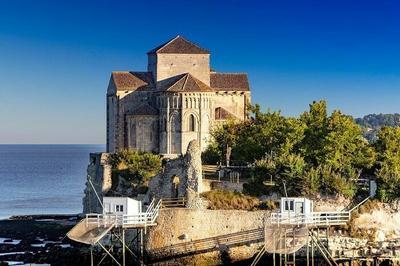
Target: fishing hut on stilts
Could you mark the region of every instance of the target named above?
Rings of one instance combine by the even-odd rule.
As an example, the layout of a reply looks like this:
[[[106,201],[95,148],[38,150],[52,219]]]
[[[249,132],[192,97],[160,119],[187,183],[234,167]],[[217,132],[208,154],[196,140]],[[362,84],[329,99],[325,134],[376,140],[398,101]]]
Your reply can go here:
[[[266,252],[272,255],[274,266],[296,265],[296,253],[305,246],[306,260],[306,266],[315,266],[315,255],[318,251],[325,261],[330,266],[337,266],[338,263],[329,251],[328,243],[330,227],[347,225],[351,217],[351,212],[355,210],[371,198],[375,197],[376,191],[376,185],[375,181],[368,181],[369,185],[369,196],[365,198],[360,202],[350,209],[341,211],[332,211],[318,212],[314,211],[313,201],[306,198],[296,197],[288,197],[285,183],[283,183],[286,195],[280,199],[280,208],[278,212],[271,213],[271,216],[265,222],[265,227],[264,231],[265,237],[265,241],[264,245],[253,261],[251,265],[255,266]],[[267,186],[275,185],[272,179],[263,183]]]
[[[99,266],[108,256],[118,265],[123,266],[127,265],[126,254],[128,251],[135,263],[140,265],[144,265],[144,237],[149,227],[156,225],[156,220],[158,216],[162,201],[153,199],[147,207],[140,201],[127,197],[105,197],[101,200],[94,188],[94,191],[103,209],[103,213],[90,213],[79,223],[70,230],[66,235],[72,240],[86,244],[91,245],[91,266],[95,264],[93,253],[93,248],[98,245],[105,253],[101,259],[95,263]],[[133,233],[134,238],[127,242],[126,235],[127,230]],[[114,252],[117,248],[122,251],[122,258],[116,257]],[[134,250],[130,249],[133,246],[137,248]]]
[[[335,226],[346,225],[350,219],[350,211],[332,212],[313,212],[313,202],[307,198],[287,197],[283,197],[280,201],[280,208],[279,212],[272,213],[270,218],[265,225],[265,242],[263,247],[251,265],[257,265],[263,255],[266,253],[272,254],[273,261],[273,265],[296,265],[296,254],[301,248],[306,247],[307,265],[314,266],[314,259],[315,251],[318,250],[328,265],[333,266],[337,265],[327,248],[321,241],[319,234],[320,230],[324,230],[327,238],[330,226]]]

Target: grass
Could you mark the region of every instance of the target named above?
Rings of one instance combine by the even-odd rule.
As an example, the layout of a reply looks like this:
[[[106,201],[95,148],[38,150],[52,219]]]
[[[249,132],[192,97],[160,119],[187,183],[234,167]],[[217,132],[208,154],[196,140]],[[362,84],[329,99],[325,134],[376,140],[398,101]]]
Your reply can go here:
[[[274,202],[270,201],[264,202],[260,201],[257,197],[248,196],[241,193],[237,192],[218,190],[213,190],[201,194],[202,197],[206,199],[209,203],[209,209],[216,210],[252,210],[267,209],[271,209],[275,208]]]

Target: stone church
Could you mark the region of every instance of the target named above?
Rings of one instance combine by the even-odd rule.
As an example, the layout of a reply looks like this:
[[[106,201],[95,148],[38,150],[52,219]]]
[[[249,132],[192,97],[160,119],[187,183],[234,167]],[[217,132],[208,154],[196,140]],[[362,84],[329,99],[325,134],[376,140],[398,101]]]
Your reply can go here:
[[[178,36],[148,52],[147,72],[125,71],[112,72],[107,92],[107,152],[115,152],[122,149],[132,149],[157,153],[169,157],[173,157],[185,153],[189,142],[195,139],[199,141],[201,150],[205,149],[210,138],[210,132],[213,127],[232,119],[245,119],[247,106],[250,102],[250,91],[247,74],[241,73],[230,73],[216,72],[210,68],[210,52],[202,48],[180,36]]]

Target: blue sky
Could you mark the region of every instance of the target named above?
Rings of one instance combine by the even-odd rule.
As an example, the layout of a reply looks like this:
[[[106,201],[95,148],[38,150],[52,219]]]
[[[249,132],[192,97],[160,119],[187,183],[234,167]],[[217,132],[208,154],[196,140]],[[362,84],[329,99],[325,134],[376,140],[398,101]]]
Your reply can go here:
[[[357,117],[372,113],[400,113],[400,1],[390,1],[294,1],[166,1],[79,1],[75,0],[61,1],[0,1],[0,143],[105,143],[105,94],[111,70],[144,70],[146,66],[146,51],[179,34],[211,51],[212,67],[218,71],[235,72],[247,72],[251,83],[253,103],[259,103],[265,109],[282,110],[283,114],[296,116],[303,112],[313,100],[327,99],[330,110],[338,109]]]

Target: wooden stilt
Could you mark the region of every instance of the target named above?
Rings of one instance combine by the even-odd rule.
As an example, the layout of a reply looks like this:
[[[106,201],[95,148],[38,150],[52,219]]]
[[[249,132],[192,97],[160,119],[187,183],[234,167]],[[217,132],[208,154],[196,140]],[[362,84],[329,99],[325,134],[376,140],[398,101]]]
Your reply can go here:
[[[314,266],[314,241],[311,241],[311,266]],[[312,233],[313,235],[313,231],[311,231]]]
[[[93,247],[92,245],[90,249],[91,261],[91,266],[94,266],[93,251]]]
[[[307,235],[307,239],[306,254],[306,261],[307,259],[306,265],[309,266],[310,263],[309,262],[310,257],[309,254],[310,250],[309,247],[310,241],[309,243],[310,239],[309,234]]]
[[[287,248],[287,242],[286,235],[287,231],[285,227],[284,242],[284,247],[286,251]],[[284,259],[284,265],[286,266],[287,260],[287,255],[285,250]]]
[[[123,260],[122,265],[125,266],[126,264],[126,259],[125,254],[126,256],[125,251],[126,249],[125,244],[126,246],[125,241],[125,230],[123,227],[122,232],[122,255],[123,259],[122,257]]]
[[[276,256],[275,252],[276,246],[276,242],[275,233],[273,233],[273,243],[274,247],[273,258],[273,266],[276,266]]]
[[[144,244],[143,229],[141,229],[140,232],[140,249],[141,259],[141,263],[143,266],[144,256]]]

